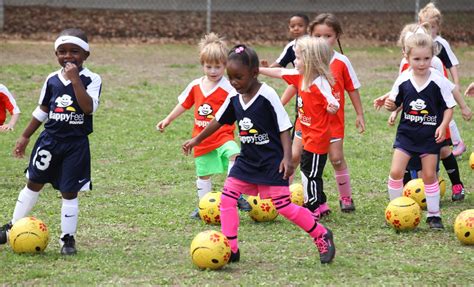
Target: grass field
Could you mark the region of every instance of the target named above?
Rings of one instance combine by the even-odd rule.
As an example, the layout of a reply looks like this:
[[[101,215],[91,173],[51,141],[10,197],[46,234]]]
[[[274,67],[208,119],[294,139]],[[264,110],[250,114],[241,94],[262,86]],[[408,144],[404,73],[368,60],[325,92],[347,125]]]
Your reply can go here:
[[[423,221],[415,232],[397,234],[384,224],[384,210],[388,202],[386,184],[391,158],[392,144],[396,129],[386,125],[388,112],[375,112],[371,101],[389,89],[396,76],[400,57],[399,48],[345,48],[363,85],[361,90],[368,130],[361,136],[354,127],[354,112],[348,100],[345,152],[351,172],[357,210],[354,214],[343,214],[339,211],[332,167],[328,164],[325,171],[325,187],[333,213],[322,222],[334,231],[337,253],[335,261],[330,266],[321,266],[316,248],[306,234],[280,216],[273,223],[255,224],[246,214],[241,213],[240,241],[241,262],[226,266],[222,271],[200,271],[191,264],[189,246],[194,236],[200,231],[219,228],[188,219],[188,214],[196,205],[195,181],[193,158],[181,155],[181,143],[190,137],[192,113],[188,112],[171,124],[163,135],[155,131],[155,125],[175,106],[177,96],[191,80],[201,75],[195,47],[176,45],[132,45],[92,44],[92,55],[85,65],[102,76],[103,86],[101,105],[94,118],[94,132],[90,137],[93,162],[94,190],[80,195],[80,217],[77,238],[78,256],[65,258],[59,255],[60,195],[49,186],[43,192],[32,214],[48,223],[52,239],[45,253],[37,256],[15,255],[8,246],[0,246],[0,285],[213,285],[385,285],[473,285],[474,248],[458,243],[453,231],[453,222],[458,213],[474,206],[473,193],[468,194],[465,202],[453,203],[450,198],[451,185],[443,168],[441,174],[448,182],[448,192],[442,202],[445,231],[431,232]],[[29,121],[45,77],[58,68],[51,43],[17,42],[0,42],[0,81],[14,92],[23,114],[15,132],[0,135],[0,225],[10,220],[18,193],[25,183],[23,171],[27,165],[27,159],[12,159],[11,152],[15,141]],[[474,190],[474,173],[468,166],[468,156],[474,146],[473,124],[462,120],[457,109],[455,116],[469,151],[458,161],[467,192]],[[474,48],[457,48],[456,52],[462,64],[460,71],[463,89],[474,77]],[[282,47],[255,47],[261,58],[274,59]],[[281,93],[284,88],[283,82],[260,76],[261,80],[273,86]],[[214,177],[215,190],[222,188],[224,175]],[[38,133],[30,141],[29,154]],[[474,99],[468,99],[468,104],[474,108]]]

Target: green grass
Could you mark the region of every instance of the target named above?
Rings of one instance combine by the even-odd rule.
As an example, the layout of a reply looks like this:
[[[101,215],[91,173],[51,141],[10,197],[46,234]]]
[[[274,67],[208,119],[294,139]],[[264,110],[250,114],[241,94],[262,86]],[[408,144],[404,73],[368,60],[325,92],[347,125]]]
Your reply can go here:
[[[241,262],[227,266],[221,271],[200,271],[191,264],[189,246],[194,236],[202,230],[219,228],[188,219],[188,215],[196,205],[195,180],[193,158],[181,155],[181,144],[190,136],[192,113],[188,112],[171,124],[163,134],[155,132],[155,125],[176,105],[176,98],[191,80],[201,75],[195,47],[178,45],[104,45],[94,45],[87,66],[104,78],[101,105],[94,118],[94,133],[90,136],[93,164],[94,190],[80,195],[80,216],[77,238],[78,256],[66,258],[59,255],[60,213],[61,200],[50,186],[46,187],[32,213],[46,222],[50,229],[51,241],[44,254],[34,256],[14,254],[8,246],[0,246],[0,285],[25,285],[206,285],[402,285],[472,285],[473,248],[461,245],[454,236],[453,223],[458,213],[473,206],[472,192],[462,203],[452,203],[449,198],[451,185],[443,168],[441,174],[447,180],[448,192],[441,204],[446,230],[439,232],[430,231],[423,221],[415,232],[397,233],[384,225],[384,212],[387,202],[386,183],[390,165],[395,128],[386,125],[388,112],[374,112],[371,101],[389,89],[395,78],[400,56],[398,48],[366,48],[346,49],[363,85],[361,93],[366,114],[367,132],[360,136],[354,126],[355,114],[348,99],[345,153],[351,172],[357,211],[353,214],[343,214],[338,209],[337,194],[332,167],[327,165],[324,173],[325,187],[333,213],[322,222],[334,231],[337,249],[336,260],[330,266],[320,266],[316,249],[307,234],[279,216],[273,223],[255,224],[245,213],[241,213],[240,242]],[[0,224],[10,220],[18,193],[25,183],[23,171],[28,159],[17,160],[10,155],[15,141],[29,121],[45,77],[58,68],[49,43],[15,43],[1,42],[0,78],[15,94],[23,113],[15,132],[0,135]],[[474,66],[474,48],[461,48],[457,53],[462,63],[460,74],[463,86],[474,79],[474,72],[466,68]],[[459,162],[462,178],[468,191],[474,190],[474,176],[468,165],[467,152]],[[456,111],[456,120],[470,153],[474,140],[471,123],[464,122]],[[273,59],[279,54],[281,47],[256,47],[262,58]],[[284,87],[283,81],[261,78],[282,93]],[[225,176],[214,176],[215,189],[221,189]],[[27,151],[31,152],[38,131],[33,137]],[[468,99],[469,106],[474,106],[474,100]]]

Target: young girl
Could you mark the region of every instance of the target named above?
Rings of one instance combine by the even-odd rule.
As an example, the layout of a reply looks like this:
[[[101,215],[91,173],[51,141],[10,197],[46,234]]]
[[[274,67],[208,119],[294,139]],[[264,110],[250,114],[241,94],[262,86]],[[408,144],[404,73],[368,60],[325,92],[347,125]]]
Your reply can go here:
[[[308,233],[313,239],[319,251],[321,263],[330,263],[335,255],[335,248],[331,231],[315,221],[309,210],[291,203],[288,182],[288,177],[293,173],[294,169],[291,163],[291,143],[290,136],[291,122],[276,93],[271,87],[258,81],[259,65],[258,57],[254,50],[244,45],[237,45],[229,52],[227,67],[227,72],[230,81],[235,90],[228,97],[210,124],[197,136],[183,144],[183,150],[185,154],[189,154],[192,148],[211,135],[222,126],[237,122],[239,126],[239,135],[241,143],[241,152],[230,172],[224,186],[220,207],[222,231],[230,241],[232,254],[229,262],[239,261],[240,253],[237,239],[239,224],[239,219],[236,207],[238,198],[242,193],[252,195],[259,195],[263,198],[271,198],[278,212]]]
[[[449,44],[445,39],[441,37],[440,33],[442,21],[442,16],[440,10],[434,5],[436,4],[430,2],[423,8],[419,11],[418,18],[420,23],[426,22],[430,24],[432,37],[439,50],[437,55],[441,60],[450,73],[453,81],[459,91],[460,89],[458,69],[459,62],[452,50]],[[458,128],[454,120],[452,120],[449,125],[453,147],[453,155],[458,156],[466,151],[466,147],[462,139]]]
[[[397,78],[390,93],[389,98],[385,100],[385,107],[391,112],[401,105],[403,110],[394,145],[394,151],[388,184],[388,189],[390,201],[402,195],[404,172],[410,158],[414,156],[420,156],[422,165],[422,177],[425,184],[425,189],[428,213],[427,222],[432,229],[444,229],[440,214],[440,192],[436,172],[438,160],[438,155],[445,139],[446,129],[452,116],[452,108],[456,105],[451,92],[456,88],[453,84],[430,66],[435,49],[431,37],[425,34],[416,33],[406,38],[404,50],[411,69],[404,72]]]
[[[210,33],[203,38],[199,44],[200,52],[200,60],[205,76],[192,81],[181,94],[178,98],[178,103],[168,116],[156,125],[157,130],[163,132],[168,125],[186,111],[194,106],[194,119],[193,136],[197,135],[209,124],[224,101],[232,88],[229,82],[224,76],[228,48],[225,42],[214,33]],[[240,149],[234,139],[234,125],[227,125],[201,143],[194,150],[197,179],[196,183],[197,187],[198,199],[200,199],[205,195],[212,190],[211,175],[227,172],[231,168]],[[243,197],[239,199],[239,207],[246,211],[252,210],[249,204]],[[191,218],[199,219],[198,207],[191,214]]]
[[[28,215],[38,200],[39,192],[46,183],[51,183],[53,187],[61,192],[62,197],[61,220],[61,229],[62,233],[60,237],[61,255],[72,255],[76,253],[75,240],[79,211],[77,195],[79,191],[91,189],[90,153],[88,136],[92,131],[93,114],[98,108],[101,89],[101,77],[82,66],[90,54],[89,46],[87,37],[83,31],[78,29],[66,29],[60,33],[54,44],[56,56],[61,69],[50,74],[47,78],[41,91],[39,105],[33,112],[33,117],[21,136],[17,141],[13,152],[15,157],[22,158],[31,136],[44,123],[45,128],[38,138],[32,151],[27,172],[27,185],[20,191],[11,222],[3,226],[0,230],[0,244],[6,243],[8,231],[15,222]]]
[[[332,14],[328,13],[324,13],[317,16],[311,23],[309,29],[311,36],[324,38],[332,49],[337,44],[341,52],[333,51],[333,55],[330,63],[330,68],[335,81],[333,88],[333,93],[335,97],[339,102],[340,108],[335,115],[330,116],[331,139],[331,143],[329,151],[329,158],[334,169],[337,186],[339,193],[339,199],[341,211],[346,212],[351,212],[355,210],[355,206],[352,197],[352,190],[349,172],[347,164],[345,160],[343,149],[345,121],[345,113],[344,109],[345,103],[345,91],[347,91],[356,113],[356,117],[355,124],[361,134],[365,131],[365,123],[363,110],[360,95],[358,90],[361,86],[353,68],[348,58],[342,54],[342,49],[339,38],[342,34],[342,26],[338,19]],[[325,200],[320,200],[319,214],[323,215],[329,213],[329,208]]]
[[[0,84],[0,132],[4,132],[13,131],[16,124],[19,118],[20,114],[20,110],[16,103],[15,99],[6,86]],[[5,123],[6,117],[6,111],[10,112],[11,118],[8,123]]]
[[[296,70],[269,68],[261,68],[260,72],[265,75],[283,79],[289,84],[297,86],[300,97],[298,112],[298,117],[301,127],[303,143],[303,149],[300,168],[305,194],[305,205],[318,219],[320,204],[326,202],[326,197],[323,191],[323,181],[322,176],[329,149],[331,137],[329,113],[335,114],[339,107],[339,103],[332,94],[330,84],[333,80],[329,67],[332,52],[325,40],[311,37],[305,37],[298,40],[295,52],[296,58]]]

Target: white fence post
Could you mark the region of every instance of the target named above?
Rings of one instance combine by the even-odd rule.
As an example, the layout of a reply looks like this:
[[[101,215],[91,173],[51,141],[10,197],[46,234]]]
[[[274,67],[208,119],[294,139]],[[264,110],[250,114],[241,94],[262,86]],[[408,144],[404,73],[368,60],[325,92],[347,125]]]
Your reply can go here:
[[[206,32],[208,35],[211,31],[211,14],[212,0],[207,0],[207,9],[206,26]]]
[[[420,7],[420,0],[416,0],[415,3],[416,1],[415,6],[415,21],[417,24],[418,20],[418,14],[420,9],[419,5]]]
[[[0,32],[3,31],[4,25],[4,1],[2,0],[0,0]]]

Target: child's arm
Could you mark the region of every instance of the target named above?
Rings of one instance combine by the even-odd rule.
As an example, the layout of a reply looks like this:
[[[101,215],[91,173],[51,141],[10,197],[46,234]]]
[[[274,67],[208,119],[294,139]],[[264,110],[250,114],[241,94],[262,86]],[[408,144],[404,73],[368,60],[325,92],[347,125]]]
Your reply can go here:
[[[80,78],[78,68],[75,64],[68,62],[64,68],[64,72],[67,78],[71,81],[74,91],[76,97],[79,105],[85,114],[92,114],[94,109],[93,100],[89,95],[86,90]]]
[[[467,105],[458,88],[456,86],[452,92],[453,96],[455,100],[459,106],[461,110],[462,116],[465,119],[463,120],[469,121],[472,117],[472,112],[468,105]]]
[[[281,78],[282,76],[282,68],[272,68],[260,67],[259,70],[260,74],[261,74],[274,78]]]
[[[20,113],[16,113],[12,115],[10,121],[7,123],[0,126],[0,132],[2,132],[13,131],[16,124],[20,116]]]
[[[197,136],[183,143],[182,148],[183,152],[185,155],[189,155],[193,147],[201,143],[204,139],[208,137],[218,130],[223,124],[220,123],[214,118],[205,129],[200,132]]]
[[[467,96],[474,97],[474,82],[472,82],[468,87],[465,92],[464,95]]]
[[[389,92],[379,97],[375,99],[374,99],[373,103],[374,107],[376,110],[380,110],[380,108],[384,106],[385,102],[385,100],[389,97],[390,93]]]
[[[33,113],[33,116],[30,122],[23,132],[19,139],[16,142],[13,152],[14,157],[19,158],[23,158],[25,154],[25,150],[29,142],[30,138],[34,133],[42,124],[47,118],[49,109],[45,106],[41,105],[37,107]]]
[[[449,70],[451,74],[452,78],[457,90],[460,91],[459,77],[458,70],[456,65],[453,65]]]
[[[365,123],[364,114],[361,101],[360,95],[358,89],[355,90],[348,93],[352,103],[356,112],[356,128],[358,128],[359,132],[359,133],[363,133],[365,130]]]
[[[292,98],[296,95],[297,89],[294,85],[289,85],[284,92],[281,98],[281,101],[283,105],[286,105],[291,99]]]
[[[283,158],[280,164],[279,168],[279,172],[284,174],[283,175],[283,179],[287,179],[294,173],[294,169],[295,169],[292,162],[292,148],[290,131],[288,130],[287,130],[280,133],[280,138],[282,143],[283,149],[284,155],[283,153]]]
[[[451,121],[453,113],[453,109],[451,108],[449,108],[444,111],[443,120],[439,127],[436,129],[435,133],[435,137],[436,143],[440,143],[444,141],[446,138],[446,130],[449,125],[450,120]]]
[[[392,126],[394,125],[397,118],[399,112],[400,112],[402,108],[401,106],[399,107],[394,111],[392,111],[388,119],[388,124]]]
[[[164,120],[160,121],[156,126],[156,129],[160,131],[161,132],[163,132],[166,127],[174,120],[186,111],[186,110],[179,102]]]

